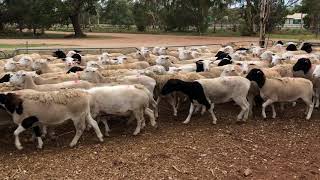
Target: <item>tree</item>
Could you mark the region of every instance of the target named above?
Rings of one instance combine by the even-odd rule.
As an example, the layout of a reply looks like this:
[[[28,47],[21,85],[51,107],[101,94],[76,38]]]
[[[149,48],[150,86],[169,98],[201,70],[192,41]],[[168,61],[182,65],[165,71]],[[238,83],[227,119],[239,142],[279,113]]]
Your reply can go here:
[[[107,1],[106,1],[103,8],[102,17],[107,20],[109,20],[112,25],[120,25],[120,26],[124,25],[128,27],[133,24],[132,4],[131,1],[127,0],[109,0]]]
[[[74,37],[81,37],[85,36],[85,35],[82,30],[80,24],[80,13],[83,12],[89,12],[89,14],[96,14],[95,5],[98,1],[99,0],[61,0],[60,11],[62,16],[67,17],[70,19],[73,26],[74,32]]]
[[[320,9],[320,4],[318,0],[302,0],[302,4],[301,8],[302,12],[307,14],[305,18],[304,19],[305,27],[313,31],[316,35],[317,38],[319,34],[320,24],[320,13],[319,15]]]

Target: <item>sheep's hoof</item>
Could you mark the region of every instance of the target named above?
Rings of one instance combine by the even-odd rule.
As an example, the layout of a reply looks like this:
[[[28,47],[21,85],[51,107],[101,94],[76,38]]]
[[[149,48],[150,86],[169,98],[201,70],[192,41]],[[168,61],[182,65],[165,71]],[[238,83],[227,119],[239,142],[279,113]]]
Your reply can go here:
[[[155,124],[151,125],[156,129],[158,129],[158,124],[157,123]]]
[[[18,150],[22,150],[23,148],[23,146],[21,145],[16,145],[16,147]]]
[[[70,145],[68,145],[72,148],[75,147],[76,143],[70,143]]]
[[[275,117],[277,116],[272,116],[273,119],[277,118]]]
[[[106,131],[104,135],[106,136],[104,137],[109,137],[109,135],[110,137],[109,132]]]
[[[99,141],[101,142],[105,142],[104,141],[103,137],[99,137]]]
[[[182,122],[184,124],[188,124],[190,122],[187,120]]]

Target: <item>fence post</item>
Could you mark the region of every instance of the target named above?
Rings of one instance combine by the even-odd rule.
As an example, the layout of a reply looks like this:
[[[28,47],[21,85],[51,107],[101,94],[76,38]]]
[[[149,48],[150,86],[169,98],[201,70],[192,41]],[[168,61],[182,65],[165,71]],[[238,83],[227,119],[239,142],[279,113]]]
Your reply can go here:
[[[27,53],[25,54],[28,54],[28,41],[26,41],[26,51]]]

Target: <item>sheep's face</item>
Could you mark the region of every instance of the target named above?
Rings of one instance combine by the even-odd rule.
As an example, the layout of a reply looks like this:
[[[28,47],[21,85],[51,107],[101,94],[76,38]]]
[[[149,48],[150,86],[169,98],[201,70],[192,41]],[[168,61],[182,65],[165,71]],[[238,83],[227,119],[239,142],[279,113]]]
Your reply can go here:
[[[314,70],[313,74],[312,74],[315,78],[319,78],[320,76],[320,65],[317,65]]]
[[[144,59],[145,58],[142,53],[141,51],[137,51],[135,54],[135,57],[140,60]]]
[[[14,85],[16,86],[20,86],[23,85],[24,81],[25,83],[25,78],[27,74],[26,73],[22,71],[18,71],[18,72],[14,74],[10,77],[10,81],[9,82]]]
[[[170,57],[162,55],[160,56],[156,59],[156,64],[159,65],[165,65],[167,62],[168,64],[169,58]]]
[[[102,55],[98,57],[98,60],[100,64],[105,65],[111,64],[109,56],[106,56]]]
[[[81,79],[85,80],[89,80],[88,81],[93,79],[95,76],[98,70],[97,68],[87,67],[88,68],[84,69],[83,73],[80,75]]]
[[[251,81],[255,81],[260,88],[262,88],[265,83],[266,78],[262,70],[254,68],[254,69],[251,70],[246,77],[247,79]]]
[[[16,62],[14,61],[12,60],[14,59],[10,59],[5,63],[4,68],[4,70],[7,71],[15,71],[17,68]]]
[[[150,57],[151,52],[149,51],[151,50],[145,49],[143,50],[141,50],[142,56],[146,58],[146,57]]]
[[[31,66],[33,61],[32,62],[32,58],[28,56],[25,56],[21,58],[18,62],[18,64],[24,67],[26,67]]]
[[[62,51],[60,50],[56,50],[58,51],[53,52],[53,57],[57,57],[59,59],[66,58],[66,54]]]
[[[306,58],[300,58],[297,62],[293,67],[293,71],[303,71],[305,75],[306,74],[309,72],[309,71],[312,65],[310,59]]]
[[[281,56],[275,55],[273,56],[272,57],[271,66],[274,66],[283,63],[280,61],[284,60],[280,57]]]
[[[87,67],[98,68],[98,69],[102,67],[97,63],[99,62],[94,61],[90,61],[88,62],[87,63]]]
[[[161,55],[167,55],[167,49],[169,49],[165,47],[161,47],[160,49],[159,47],[158,54]]]
[[[239,71],[235,70],[237,69],[235,68],[239,66],[228,66],[225,68],[224,69],[220,76],[222,77],[225,76],[239,76],[240,72],[239,74]]]
[[[209,71],[210,69],[210,64],[213,64],[213,61],[207,60],[198,60],[196,63],[196,72],[198,72]]]
[[[67,68],[70,68],[77,65],[78,64],[76,59],[70,57],[66,57],[68,58],[65,58],[65,64]]]
[[[128,60],[127,56],[120,56],[118,57],[117,58],[117,64],[122,64],[126,61]]]
[[[168,71],[166,72],[169,74],[174,74],[179,72],[183,70],[181,68],[173,67],[169,67]]]
[[[35,60],[37,61],[33,62],[32,67],[33,70],[40,70],[45,66],[46,66],[48,62],[45,60]]]

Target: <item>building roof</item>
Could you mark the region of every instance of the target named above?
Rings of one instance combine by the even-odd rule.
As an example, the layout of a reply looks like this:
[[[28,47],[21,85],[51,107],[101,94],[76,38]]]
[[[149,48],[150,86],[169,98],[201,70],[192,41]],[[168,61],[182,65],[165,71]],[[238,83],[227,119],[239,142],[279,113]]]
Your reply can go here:
[[[307,14],[297,13],[293,13],[295,14],[289,15],[288,14],[286,18],[289,19],[300,19],[304,18]]]

